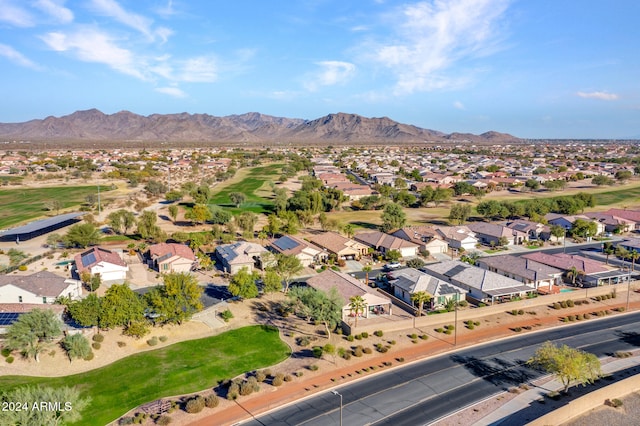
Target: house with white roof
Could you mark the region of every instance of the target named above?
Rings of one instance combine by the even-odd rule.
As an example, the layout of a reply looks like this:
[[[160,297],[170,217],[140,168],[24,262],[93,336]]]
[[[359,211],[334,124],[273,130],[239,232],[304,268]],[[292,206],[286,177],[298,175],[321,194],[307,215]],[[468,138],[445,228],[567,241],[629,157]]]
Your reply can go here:
[[[29,275],[0,275],[0,303],[41,304],[53,304],[58,297],[68,297],[72,300],[78,300],[82,293],[82,281],[61,277],[49,271],[42,271]]]

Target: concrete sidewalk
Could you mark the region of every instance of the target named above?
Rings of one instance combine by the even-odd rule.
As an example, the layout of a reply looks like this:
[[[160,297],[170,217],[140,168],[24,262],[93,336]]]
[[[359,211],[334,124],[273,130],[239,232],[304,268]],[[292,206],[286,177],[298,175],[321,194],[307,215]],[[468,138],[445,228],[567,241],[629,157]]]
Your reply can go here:
[[[563,386],[559,381],[551,378],[551,376],[546,376],[533,382],[530,389],[519,394],[515,397],[473,424],[475,426],[521,424],[523,419],[515,419],[516,415],[524,410],[528,409],[535,411],[536,405],[539,411],[549,412],[555,409],[546,406],[551,404],[548,401],[543,404],[539,401],[546,396],[549,392],[562,390]],[[609,357],[601,359],[602,365],[602,371],[604,375],[609,375],[616,372],[640,366],[640,350],[635,350],[632,357],[626,358],[619,358]],[[559,401],[559,405],[564,405],[570,400],[583,396],[574,390],[570,396],[565,396]],[[584,389],[585,393],[589,392],[589,384],[587,387],[577,389]],[[449,417],[455,417],[455,414]]]

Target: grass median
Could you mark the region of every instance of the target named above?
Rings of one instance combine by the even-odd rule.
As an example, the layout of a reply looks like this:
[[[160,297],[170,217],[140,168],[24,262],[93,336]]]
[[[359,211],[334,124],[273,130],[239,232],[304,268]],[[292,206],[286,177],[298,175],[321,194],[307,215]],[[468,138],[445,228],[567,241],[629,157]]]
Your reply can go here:
[[[263,326],[250,326],[229,331],[213,337],[177,343],[163,348],[130,356],[104,367],[76,375],[54,378],[11,376],[0,377],[0,389],[7,390],[26,384],[48,386],[75,386],[84,395],[91,397],[91,403],[82,414],[82,419],[79,423],[85,425],[104,425],[114,420],[135,407],[162,397],[191,393],[214,387],[220,379],[232,378],[245,372],[273,365],[287,358],[290,354],[290,348],[280,340],[277,328]]]

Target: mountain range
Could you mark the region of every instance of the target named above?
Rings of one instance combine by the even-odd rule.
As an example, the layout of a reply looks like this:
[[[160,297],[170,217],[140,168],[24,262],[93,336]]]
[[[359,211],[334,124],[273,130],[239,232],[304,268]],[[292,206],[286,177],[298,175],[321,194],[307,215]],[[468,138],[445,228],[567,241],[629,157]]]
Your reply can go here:
[[[206,114],[155,114],[144,116],[127,111],[123,111],[113,114],[105,114],[96,109],[77,111],[66,116],[37,119],[21,123],[0,123],[0,140],[91,141],[135,141],[276,143],[385,143],[423,143],[427,142],[442,143],[460,142],[483,143],[495,143],[518,142],[519,138],[506,134],[492,131],[478,135],[463,133],[446,133],[397,122],[386,117],[378,118],[369,118],[354,114],[341,113],[331,114],[312,120],[296,119],[270,116],[255,112],[219,117]]]

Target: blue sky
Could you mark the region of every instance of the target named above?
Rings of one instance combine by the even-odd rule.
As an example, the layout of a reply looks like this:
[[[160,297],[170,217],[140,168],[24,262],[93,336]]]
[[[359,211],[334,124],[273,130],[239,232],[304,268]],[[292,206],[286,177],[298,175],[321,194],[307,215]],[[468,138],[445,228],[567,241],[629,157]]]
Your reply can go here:
[[[637,0],[439,0],[411,1],[367,0],[0,0],[0,95],[0,122],[18,122],[92,108],[111,114],[123,110],[141,114],[190,112],[222,116],[254,111],[277,116],[312,119],[334,112],[354,113],[369,117],[389,117],[398,121],[440,131],[481,133],[492,129],[525,138],[640,138],[640,33],[637,29],[640,4]]]

